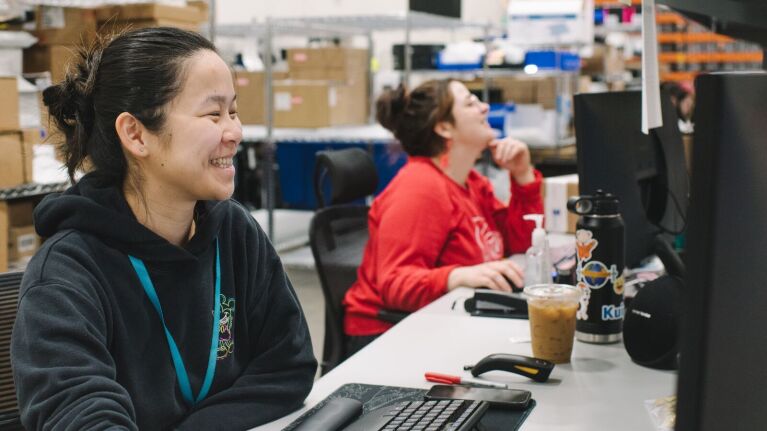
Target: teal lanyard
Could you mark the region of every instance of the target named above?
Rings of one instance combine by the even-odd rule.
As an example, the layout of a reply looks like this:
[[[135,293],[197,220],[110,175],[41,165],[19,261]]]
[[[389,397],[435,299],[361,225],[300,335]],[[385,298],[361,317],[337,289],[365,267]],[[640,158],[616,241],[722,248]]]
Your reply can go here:
[[[165,322],[163,312],[156,292],[143,261],[132,256],[128,256],[136,272],[145,292],[159,316],[162,323],[173,361],[181,392],[184,399],[190,406],[194,406],[205,398],[211,386],[215,372],[218,345],[220,313],[220,260],[218,239],[216,239],[215,295],[214,300],[212,337],[207,369],[202,386],[196,400],[193,396],[187,372],[178,348]]]

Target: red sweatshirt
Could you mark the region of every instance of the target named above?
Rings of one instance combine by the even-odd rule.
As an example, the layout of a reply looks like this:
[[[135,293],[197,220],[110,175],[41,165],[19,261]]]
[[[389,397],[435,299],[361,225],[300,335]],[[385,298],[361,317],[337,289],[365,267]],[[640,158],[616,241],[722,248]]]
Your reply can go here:
[[[541,194],[541,173],[535,170],[536,181],[523,187],[512,180],[510,205],[505,206],[495,198],[490,181],[472,169],[467,179],[465,188],[446,176],[429,158],[412,156],[387,187],[374,201],[369,214],[369,237],[355,283],[345,295],[345,332],[349,335],[359,336],[381,334],[393,325],[375,318],[380,309],[398,310],[412,312],[426,305],[446,293],[448,274],[457,266],[469,266],[500,259],[512,253],[524,252],[529,246],[534,223],[523,221],[522,215],[532,213],[543,213]]]

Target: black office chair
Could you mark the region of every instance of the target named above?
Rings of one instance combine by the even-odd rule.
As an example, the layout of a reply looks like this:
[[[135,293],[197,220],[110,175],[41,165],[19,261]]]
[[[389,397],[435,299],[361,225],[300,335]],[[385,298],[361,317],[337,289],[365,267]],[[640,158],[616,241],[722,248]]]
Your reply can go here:
[[[335,151],[323,151],[317,153],[314,184],[319,209],[312,218],[309,231],[310,243],[325,300],[325,334],[320,372],[324,375],[346,358],[346,337],[343,330],[344,309],[342,303],[345,294],[355,281],[368,237],[367,219],[369,207],[363,204],[344,204],[362,199],[375,191],[378,179],[374,164],[368,153],[358,147]],[[394,311],[384,310],[378,316],[393,324],[404,318],[405,314]],[[324,207],[326,202],[324,193],[326,179],[331,184],[330,206]]]
[[[321,374],[325,374],[345,359],[346,337],[343,330],[344,309],[342,303],[345,294],[356,280],[357,273],[368,238],[367,219],[368,207],[363,205],[342,205],[325,208],[317,211],[311,221],[309,231],[310,243],[325,302],[325,329],[321,367]]]
[[[378,184],[378,178],[375,165],[369,154],[361,148],[354,147],[346,149],[333,151],[321,151],[316,153],[314,180],[314,187],[318,208],[323,208],[328,205],[335,205],[352,202],[373,194]],[[327,188],[326,179],[330,184],[330,194],[329,199],[324,195]]]
[[[11,431],[24,431],[20,419],[10,360],[10,345],[12,329],[15,321],[17,309],[19,289],[24,272],[0,273],[0,429]]]

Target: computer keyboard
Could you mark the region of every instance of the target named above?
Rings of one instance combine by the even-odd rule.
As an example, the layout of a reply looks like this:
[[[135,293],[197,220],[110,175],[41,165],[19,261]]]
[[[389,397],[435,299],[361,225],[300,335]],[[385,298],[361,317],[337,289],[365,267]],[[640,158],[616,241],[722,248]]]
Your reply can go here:
[[[371,411],[344,429],[346,431],[369,431],[373,430],[388,431],[410,430],[415,431],[469,431],[477,424],[487,409],[489,404],[483,401],[453,400],[431,400],[429,401],[418,401],[404,402]]]

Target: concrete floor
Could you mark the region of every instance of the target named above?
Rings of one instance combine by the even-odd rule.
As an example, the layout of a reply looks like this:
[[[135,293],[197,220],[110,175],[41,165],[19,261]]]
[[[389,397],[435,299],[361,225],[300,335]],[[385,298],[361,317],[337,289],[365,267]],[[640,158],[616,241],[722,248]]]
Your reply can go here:
[[[294,268],[290,268],[286,267],[286,271],[291,282],[297,294],[308,323],[310,333],[315,356],[320,362],[322,355],[322,348],[324,337],[324,301],[317,274],[314,269]]]

